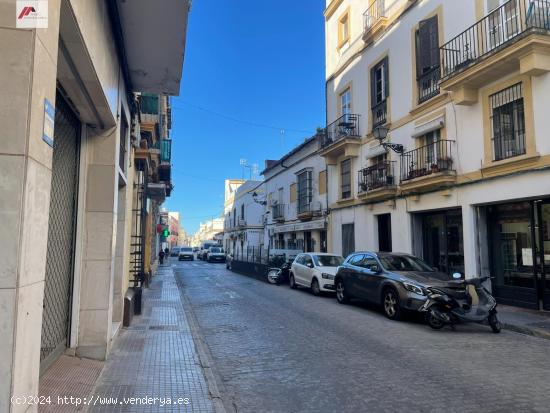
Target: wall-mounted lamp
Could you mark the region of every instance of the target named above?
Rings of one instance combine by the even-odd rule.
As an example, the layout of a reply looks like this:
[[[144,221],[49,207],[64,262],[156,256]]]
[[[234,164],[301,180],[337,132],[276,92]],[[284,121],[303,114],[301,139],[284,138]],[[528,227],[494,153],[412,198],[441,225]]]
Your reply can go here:
[[[390,149],[399,154],[403,154],[404,150],[403,145],[399,144],[383,142],[387,137],[389,133],[389,128],[382,126],[377,126],[373,131],[373,135],[385,149]]]

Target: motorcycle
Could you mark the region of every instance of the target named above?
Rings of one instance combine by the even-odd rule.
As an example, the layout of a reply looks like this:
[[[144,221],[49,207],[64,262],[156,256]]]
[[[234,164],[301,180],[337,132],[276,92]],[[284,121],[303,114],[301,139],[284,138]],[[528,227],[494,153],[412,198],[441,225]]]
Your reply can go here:
[[[286,256],[277,256],[272,259],[270,263],[270,267],[267,271],[267,281],[271,284],[278,285],[288,280],[291,267],[291,264],[286,260]]]
[[[496,310],[497,304],[495,299],[482,284],[491,277],[482,277],[463,281],[461,288],[452,289],[431,287],[427,289],[428,294],[426,302],[421,306],[420,311],[426,313],[426,321],[432,329],[440,329],[449,324],[453,329],[456,324],[473,322],[480,323],[487,321],[493,332],[498,334],[501,330],[501,324],[498,319]],[[460,273],[454,273],[453,278],[457,279],[461,278]]]

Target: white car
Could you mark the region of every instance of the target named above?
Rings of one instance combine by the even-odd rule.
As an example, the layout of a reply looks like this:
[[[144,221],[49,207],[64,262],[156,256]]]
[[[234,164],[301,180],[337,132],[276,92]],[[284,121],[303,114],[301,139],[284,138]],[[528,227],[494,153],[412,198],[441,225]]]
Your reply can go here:
[[[322,292],[334,292],[334,277],[337,271],[338,266],[342,265],[344,258],[339,255],[323,253],[302,253],[296,257],[291,266],[291,272],[289,276],[289,280],[290,288],[296,288],[299,286],[310,288],[314,295],[318,295]]]

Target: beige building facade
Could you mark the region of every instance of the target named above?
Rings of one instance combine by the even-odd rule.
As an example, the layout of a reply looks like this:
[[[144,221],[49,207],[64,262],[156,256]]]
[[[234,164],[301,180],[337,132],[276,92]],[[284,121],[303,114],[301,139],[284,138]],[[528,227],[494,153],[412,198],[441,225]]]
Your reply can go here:
[[[93,0],[48,0],[48,28],[17,28],[16,0],[0,1],[0,91],[3,96],[0,106],[0,123],[5,131],[0,152],[0,217],[4,230],[0,238],[0,308],[3,314],[0,329],[3,352],[0,356],[0,412],[33,411],[37,406],[10,405],[10,396],[38,395],[39,376],[63,353],[104,360],[122,322],[124,294],[130,284],[133,184],[138,174],[133,157],[134,142],[142,140],[136,130],[140,121],[134,91],[163,95],[178,95],[189,2],[170,2],[162,13],[174,17],[167,20],[141,0],[130,5],[121,1],[106,2]],[[143,50],[152,50],[149,62],[155,60],[156,68],[148,66],[148,60],[141,57]],[[136,27],[142,31],[146,43],[136,44]],[[164,44],[162,55],[156,56],[157,44]]]

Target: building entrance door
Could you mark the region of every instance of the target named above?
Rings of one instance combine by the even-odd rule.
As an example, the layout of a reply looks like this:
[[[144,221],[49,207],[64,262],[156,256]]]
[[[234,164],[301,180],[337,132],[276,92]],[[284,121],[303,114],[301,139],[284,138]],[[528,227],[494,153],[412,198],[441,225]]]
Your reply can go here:
[[[536,263],[535,268],[537,279],[539,283],[539,299],[544,310],[550,310],[550,200],[534,201],[535,235],[535,249],[534,253]]]
[[[309,231],[305,231],[304,234],[304,242],[305,252],[313,252],[313,246],[311,232]]]
[[[423,257],[426,262],[440,271],[450,274],[458,272],[464,275],[463,229],[462,226],[462,215],[461,210],[454,209],[445,211],[431,212],[422,215],[423,243]]]
[[[378,215],[377,219],[378,225],[378,240],[379,248],[378,246],[379,251],[388,252],[392,251],[391,223],[391,214],[381,214],[383,215]]]
[[[46,369],[65,349],[68,343],[71,305],[74,255],[79,159],[80,122],[58,91],[56,98],[56,104],[52,172],[46,264],[40,358],[42,370]]]

